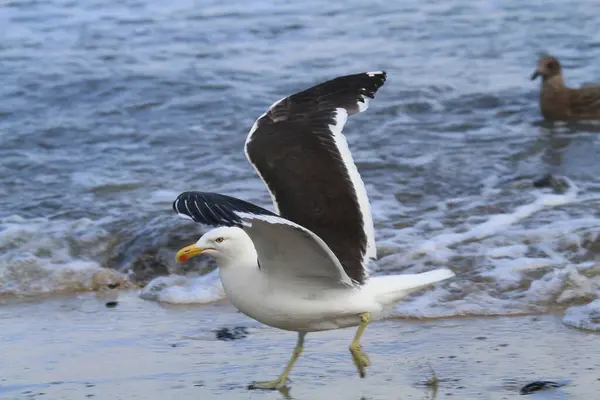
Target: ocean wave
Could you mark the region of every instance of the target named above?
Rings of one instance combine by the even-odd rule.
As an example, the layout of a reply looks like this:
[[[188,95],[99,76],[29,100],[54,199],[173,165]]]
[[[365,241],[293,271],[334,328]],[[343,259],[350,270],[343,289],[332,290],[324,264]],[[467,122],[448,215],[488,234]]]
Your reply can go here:
[[[24,296],[41,295],[79,291],[98,290],[104,287],[125,287],[129,285],[129,279],[123,274],[111,269],[103,268],[100,261],[109,247],[111,236],[107,231],[90,220],[84,218],[73,221],[49,220],[44,218],[26,219],[16,215],[0,219],[0,295]]]
[[[403,229],[386,230],[387,237],[379,247],[380,260],[376,262],[376,273],[420,272],[439,267],[450,267],[457,273],[456,277],[410,297],[397,305],[391,316],[410,318],[432,318],[462,316],[533,314],[595,301],[600,292],[600,265],[590,258],[589,249],[594,247],[600,219],[587,216],[583,218],[559,218],[564,212],[563,207],[585,207],[586,200],[578,198],[578,188],[570,181],[569,188],[562,194],[534,191],[529,194],[533,199],[506,212],[481,216],[474,224],[472,219],[466,218],[452,226],[445,225],[446,212],[456,212],[449,207],[431,211],[421,222]],[[141,294],[145,299],[171,303],[208,303],[223,298],[224,294],[217,272],[206,276],[190,278],[175,276],[153,280]],[[481,206],[479,200],[463,198],[460,203],[464,214],[471,214]],[[373,200],[375,214],[379,206],[387,204],[387,199]]]
[[[569,307],[566,312],[563,318],[563,322],[567,325],[579,329],[595,331],[600,331],[600,300],[597,300],[585,305]]]
[[[406,318],[430,318],[485,315],[506,315],[549,312],[558,309],[569,309],[564,321],[572,326],[586,327],[587,309],[573,308],[596,301],[600,293],[600,266],[594,255],[599,245],[598,237],[599,218],[588,212],[589,204],[598,201],[594,196],[578,196],[578,188],[569,181],[567,190],[561,194],[535,189],[522,197],[530,200],[498,212],[496,207],[485,207],[486,199],[478,196],[450,199],[434,208],[402,207],[397,211],[402,219],[407,215],[419,215],[411,224],[395,225],[389,211],[378,227],[379,258],[373,268],[376,274],[420,272],[440,267],[449,267],[457,273],[456,277],[413,295],[398,304],[391,316]],[[166,214],[142,220],[101,223],[84,218],[73,221],[38,218],[30,219],[14,216],[0,219],[0,295],[26,296],[68,292],[101,290],[107,286],[127,287],[136,284],[143,287],[139,294],[145,300],[176,304],[207,304],[226,298],[212,259],[203,256],[189,263],[177,263],[173,257],[178,249],[195,241],[202,235],[203,227]],[[373,215],[385,215],[384,208],[396,203],[373,188]],[[482,188],[491,197],[502,181],[497,179],[492,187]]]

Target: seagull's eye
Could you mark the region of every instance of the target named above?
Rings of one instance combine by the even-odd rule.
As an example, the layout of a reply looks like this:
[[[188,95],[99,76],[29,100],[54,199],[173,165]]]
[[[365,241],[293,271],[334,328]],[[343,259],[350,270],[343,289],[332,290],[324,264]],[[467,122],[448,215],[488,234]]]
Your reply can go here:
[[[215,240],[216,243],[220,243],[223,242],[224,238],[223,237],[219,237],[216,239]]]

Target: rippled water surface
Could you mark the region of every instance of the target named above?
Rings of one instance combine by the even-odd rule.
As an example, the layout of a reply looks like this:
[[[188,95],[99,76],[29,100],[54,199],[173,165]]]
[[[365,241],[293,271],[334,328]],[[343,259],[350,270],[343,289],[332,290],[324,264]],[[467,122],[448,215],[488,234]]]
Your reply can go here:
[[[446,265],[458,272],[455,279],[397,306],[398,315],[429,316],[530,313],[590,303],[597,297],[600,284],[600,266],[597,262],[600,188],[599,126],[595,124],[549,124],[541,121],[537,105],[538,83],[528,80],[540,52],[551,52],[562,59],[568,83],[573,86],[600,79],[598,18],[600,5],[597,1],[531,3],[448,1],[235,2],[231,1],[32,1],[0,2],[0,193],[0,295],[37,294],[99,288],[107,282],[148,282],[153,276],[188,272],[173,262],[174,250],[199,236],[201,229],[175,217],[170,204],[179,192],[191,189],[223,192],[270,208],[270,196],[242,153],[246,134],[256,118],[277,99],[337,75],[386,69],[388,80],[367,112],[352,117],[344,129],[372,202],[380,259],[377,265],[382,271],[420,271]],[[145,297],[174,302],[205,301],[221,294],[213,274],[201,279],[175,278],[154,282]],[[593,322],[598,306],[577,310],[574,324]],[[554,182],[546,188],[535,188],[532,182],[550,173]]]

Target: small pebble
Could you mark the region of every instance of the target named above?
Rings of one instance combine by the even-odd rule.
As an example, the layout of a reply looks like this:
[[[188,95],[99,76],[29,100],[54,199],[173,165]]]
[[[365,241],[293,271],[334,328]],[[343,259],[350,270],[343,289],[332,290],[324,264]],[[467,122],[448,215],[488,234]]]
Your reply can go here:
[[[538,391],[547,389],[552,388],[558,388],[564,386],[564,384],[551,381],[534,381],[522,387],[520,391],[520,395],[526,395],[534,393]]]
[[[216,336],[217,340],[221,340],[225,341],[241,339],[245,338],[248,334],[247,328],[243,327],[236,327],[232,329],[228,328],[222,328],[216,331]]]
[[[105,304],[105,306],[108,308],[115,308],[118,304],[118,302],[116,301],[110,301]]]

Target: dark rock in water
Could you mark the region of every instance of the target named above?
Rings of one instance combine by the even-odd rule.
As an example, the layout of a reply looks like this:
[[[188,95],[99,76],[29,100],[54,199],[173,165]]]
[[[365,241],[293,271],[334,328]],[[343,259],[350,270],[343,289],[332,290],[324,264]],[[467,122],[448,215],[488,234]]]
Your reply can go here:
[[[553,177],[551,174],[547,174],[541,178],[534,180],[533,185],[534,187],[539,188],[547,188],[552,187]]]
[[[246,338],[248,334],[247,327],[235,327],[233,328],[222,328],[216,331],[216,336],[217,340],[227,341],[232,340],[236,340]]]
[[[115,308],[118,304],[118,302],[116,301],[110,301],[105,304],[105,306],[108,308]]]
[[[563,178],[555,176],[551,174],[547,174],[542,177],[533,181],[533,186],[537,188],[551,188],[555,193],[560,194],[564,193],[568,190],[569,186],[568,182]]]
[[[203,233],[197,224],[181,222],[170,213],[164,216],[141,220],[124,220],[117,223],[110,229],[116,233],[109,247],[104,263],[105,267],[123,271],[132,271],[128,275],[133,283],[139,286],[144,286],[156,277],[174,274],[184,275],[191,271],[198,272],[203,275],[214,269],[214,265],[209,258],[198,257],[185,263],[176,263],[175,254],[177,250],[198,240]]]
[[[550,381],[534,381],[522,387],[520,391],[520,395],[526,395],[534,393],[543,390],[553,388],[558,388],[563,386],[566,384]]]
[[[162,276],[169,275],[169,271],[168,266],[161,262],[161,260],[157,256],[158,251],[155,249],[147,249],[132,262],[131,269],[133,272],[131,279],[138,284],[144,285],[157,276]]]

